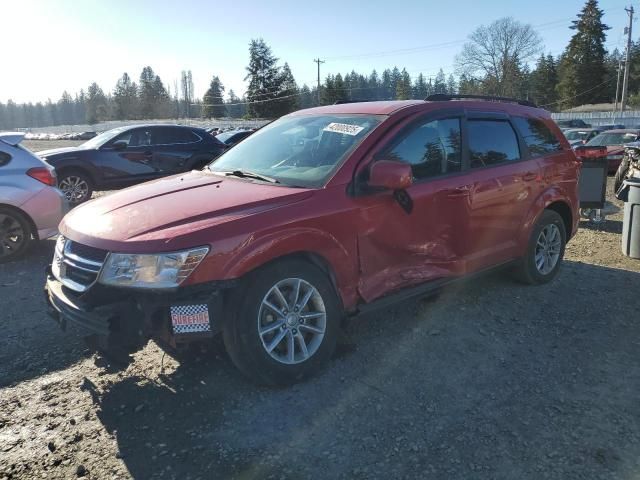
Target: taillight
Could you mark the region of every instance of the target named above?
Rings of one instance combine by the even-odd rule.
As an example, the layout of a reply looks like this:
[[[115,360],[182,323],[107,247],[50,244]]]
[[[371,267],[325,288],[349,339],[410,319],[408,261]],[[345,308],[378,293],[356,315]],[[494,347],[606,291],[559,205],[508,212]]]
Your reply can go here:
[[[51,172],[51,170],[45,167],[38,167],[29,169],[26,173],[29,176],[45,184],[51,186],[56,186],[57,184],[56,178],[55,174]]]

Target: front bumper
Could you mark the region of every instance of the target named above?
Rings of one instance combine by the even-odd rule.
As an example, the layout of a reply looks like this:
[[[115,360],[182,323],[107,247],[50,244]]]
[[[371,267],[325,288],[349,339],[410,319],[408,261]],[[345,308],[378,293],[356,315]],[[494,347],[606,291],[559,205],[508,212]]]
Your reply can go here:
[[[180,288],[171,292],[142,292],[130,289],[118,289],[95,285],[86,292],[80,294],[69,289],[56,279],[48,267],[45,295],[48,306],[48,312],[64,331],[73,326],[88,335],[97,336],[102,339],[101,344],[106,348],[114,347],[134,351],[143,346],[150,339],[154,339],[160,344],[175,347],[180,343],[186,343],[215,335],[221,331],[224,315],[224,291],[234,285],[230,282],[214,282],[197,286]],[[170,312],[173,305],[198,304],[207,306],[211,329],[206,332],[176,334],[172,325]]]

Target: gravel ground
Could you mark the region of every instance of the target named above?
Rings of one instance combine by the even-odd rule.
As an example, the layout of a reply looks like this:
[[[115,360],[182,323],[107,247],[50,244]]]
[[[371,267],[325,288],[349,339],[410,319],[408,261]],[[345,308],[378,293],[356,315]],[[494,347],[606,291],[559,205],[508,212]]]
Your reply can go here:
[[[567,249],[566,262],[554,283],[539,287],[521,286],[502,273],[449,289],[435,299],[414,301],[350,321],[335,358],[319,376],[288,389],[259,388],[245,381],[232,366],[219,343],[172,358],[150,343],[124,371],[118,371],[106,360],[87,351],[78,335],[64,335],[46,315],[42,292],[43,270],[52,255],[53,241],[42,242],[26,259],[0,267],[1,324],[4,333],[0,340],[0,479],[65,478],[179,478],[297,479],[304,478],[492,478],[503,479],[637,478],[640,471],[640,367],[639,350],[640,262],[624,258],[620,252],[621,212],[598,228],[585,224]]]

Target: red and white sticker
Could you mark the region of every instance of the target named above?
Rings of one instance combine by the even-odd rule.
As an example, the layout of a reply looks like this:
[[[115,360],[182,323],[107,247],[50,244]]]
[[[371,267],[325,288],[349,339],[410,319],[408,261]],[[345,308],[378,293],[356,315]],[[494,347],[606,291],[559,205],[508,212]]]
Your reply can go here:
[[[170,307],[172,325],[174,334],[181,334],[207,332],[211,332],[210,317],[209,319],[208,306],[205,304],[198,304],[194,305],[179,305]]]
[[[365,129],[362,127],[355,125],[341,123],[337,123],[333,122],[326,126],[323,130],[329,132],[344,134],[352,136],[355,136]]]

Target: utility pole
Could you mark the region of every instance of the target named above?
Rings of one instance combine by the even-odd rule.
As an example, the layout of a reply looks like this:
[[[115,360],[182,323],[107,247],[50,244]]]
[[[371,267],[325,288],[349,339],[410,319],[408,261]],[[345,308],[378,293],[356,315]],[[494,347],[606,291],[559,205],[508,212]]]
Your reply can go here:
[[[320,105],[321,101],[320,91],[321,87],[320,72],[320,64],[326,63],[318,58],[313,60],[317,65],[317,87],[318,105]]]
[[[628,82],[630,67],[630,55],[632,32],[633,17],[634,9],[632,5],[627,9],[626,7],[625,10],[629,16],[629,25],[626,30],[627,35],[627,44],[625,60],[625,65],[623,85],[621,104],[621,111],[624,112],[626,106],[628,89]]]
[[[614,114],[613,123],[615,123],[615,117],[617,113],[619,102],[620,84],[620,80],[622,69],[622,64],[623,60],[620,56],[619,63],[617,70],[617,75],[616,90],[614,106]]]

